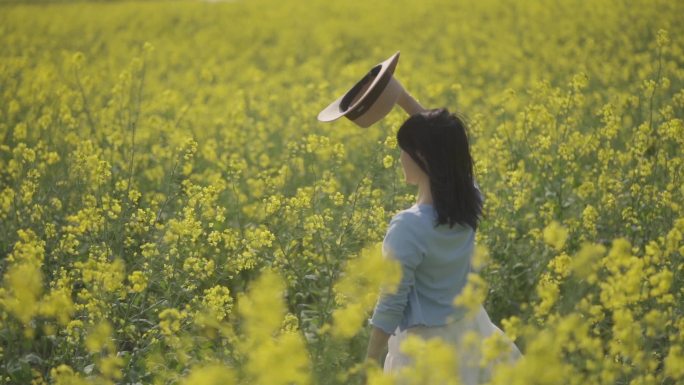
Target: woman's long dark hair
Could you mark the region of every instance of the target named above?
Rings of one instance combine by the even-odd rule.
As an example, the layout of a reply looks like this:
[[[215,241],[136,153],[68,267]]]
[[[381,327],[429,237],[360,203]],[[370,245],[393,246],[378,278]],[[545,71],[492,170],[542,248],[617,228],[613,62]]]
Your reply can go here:
[[[456,223],[467,225],[476,231],[482,211],[482,197],[474,183],[473,170],[473,163],[470,153],[465,120],[460,116],[450,112],[445,108],[437,108],[414,114],[405,121],[397,132],[397,143],[418,165],[428,175],[433,201],[433,205],[437,213],[437,222],[435,226],[448,223],[450,228]],[[421,158],[418,153],[424,157],[425,163]]]

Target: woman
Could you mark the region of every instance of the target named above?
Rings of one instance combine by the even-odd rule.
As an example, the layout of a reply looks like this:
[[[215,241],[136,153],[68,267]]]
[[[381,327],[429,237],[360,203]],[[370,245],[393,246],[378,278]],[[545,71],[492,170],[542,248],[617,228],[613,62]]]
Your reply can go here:
[[[466,317],[467,307],[454,305],[453,301],[466,284],[471,265],[475,235],[482,209],[482,197],[473,177],[473,167],[464,120],[444,108],[419,112],[407,119],[397,132],[397,141],[401,151],[400,158],[407,183],[419,186],[416,204],[398,213],[391,219],[383,244],[383,253],[398,260],[402,267],[402,278],[395,293],[381,293],[370,321],[373,326],[368,346],[367,358],[381,364],[386,347],[390,348],[384,361],[384,371],[396,373],[401,367],[411,365],[411,359],[399,351],[400,343],[411,333],[426,339],[438,337],[453,345],[459,358],[457,370],[463,384],[468,385],[486,382],[491,376],[491,367],[483,370],[463,359],[473,359],[477,352],[464,350],[461,338],[466,331],[475,330],[482,339],[494,333],[503,333],[490,319],[481,304],[476,318]],[[511,340],[511,361],[523,356]]]

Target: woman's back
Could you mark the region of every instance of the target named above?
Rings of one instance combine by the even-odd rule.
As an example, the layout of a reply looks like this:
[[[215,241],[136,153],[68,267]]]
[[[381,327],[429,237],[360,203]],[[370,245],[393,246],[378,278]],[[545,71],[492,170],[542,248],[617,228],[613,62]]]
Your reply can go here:
[[[433,227],[435,212],[432,205],[418,204],[396,214],[392,219],[383,243],[383,251],[389,258],[395,258],[401,262],[403,276],[396,294],[380,295],[371,323],[391,334],[388,343],[388,352],[383,365],[385,372],[397,373],[402,367],[413,365],[413,359],[402,352],[400,346],[409,334],[427,340],[436,337],[456,349],[454,370],[463,385],[483,384],[491,379],[494,365],[503,360],[511,363],[521,358],[522,354],[516,345],[491,320],[481,303],[473,317],[465,316],[469,309],[464,306],[456,306],[452,302],[465,286],[471,268],[475,231],[470,227],[457,224],[450,228],[445,224]],[[493,334],[501,334],[510,346],[509,351],[482,368],[479,364],[482,357],[480,343]],[[474,345],[465,342],[464,337],[473,331],[477,337]],[[409,378],[400,378],[400,383]]]
[[[434,226],[436,215],[433,205],[417,204],[396,214],[390,222],[383,244],[383,255],[401,262],[402,268],[402,278],[396,293],[383,293],[377,302],[371,323],[392,334],[398,325],[400,331],[415,325],[435,326],[444,325],[450,319],[456,320],[462,318],[467,310],[463,307],[454,305],[453,300],[461,291],[465,285],[471,268],[471,258],[474,246],[475,233],[471,227],[455,224],[451,229],[447,224]]]

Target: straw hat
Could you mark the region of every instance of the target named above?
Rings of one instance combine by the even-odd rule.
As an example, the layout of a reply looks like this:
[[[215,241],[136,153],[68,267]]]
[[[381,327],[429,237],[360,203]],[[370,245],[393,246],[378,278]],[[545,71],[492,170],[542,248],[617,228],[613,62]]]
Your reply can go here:
[[[402,86],[393,75],[398,62],[400,51],[396,53],[384,61],[376,65],[347,92],[329,105],[318,114],[318,120],[326,122],[335,120],[343,116],[348,118],[361,127],[367,127],[381,119],[391,111],[396,102],[410,115],[425,110]]]

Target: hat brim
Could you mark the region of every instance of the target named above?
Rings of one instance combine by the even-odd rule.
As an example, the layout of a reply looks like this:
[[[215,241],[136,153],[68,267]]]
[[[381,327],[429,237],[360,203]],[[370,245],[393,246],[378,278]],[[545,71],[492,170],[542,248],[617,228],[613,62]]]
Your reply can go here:
[[[387,83],[387,78],[392,76],[396,67],[400,53],[398,50],[394,55],[375,66],[350,89],[337,99],[330,104],[317,115],[317,120],[326,122],[335,120],[355,110],[371,93],[382,80],[383,88]],[[374,76],[373,80],[360,97],[358,97],[359,90],[365,86],[371,76]],[[343,106],[346,102],[345,98],[355,100],[347,106]],[[373,74],[376,70],[377,74]]]

